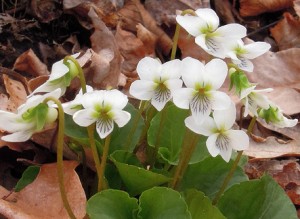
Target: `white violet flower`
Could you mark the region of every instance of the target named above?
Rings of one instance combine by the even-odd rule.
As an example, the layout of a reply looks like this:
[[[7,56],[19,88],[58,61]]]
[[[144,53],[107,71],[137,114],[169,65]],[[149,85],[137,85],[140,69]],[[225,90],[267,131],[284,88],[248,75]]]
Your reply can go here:
[[[280,127],[278,128],[292,127],[296,126],[298,123],[298,119],[289,119],[284,116],[281,109],[273,103],[271,103],[269,108],[267,109],[261,109],[259,112],[259,116],[264,119],[267,123],[271,123],[275,126]]]
[[[23,142],[29,140],[33,134],[42,130],[44,126],[53,123],[57,118],[58,114],[57,109],[54,108],[52,102],[44,103],[42,102],[48,97],[53,97],[57,99],[61,96],[61,89],[57,89],[53,91],[44,95],[38,95],[28,98],[26,102],[19,107],[18,108],[16,113],[9,112],[0,110],[0,129],[4,130],[11,133],[2,137],[1,139],[8,142]]]
[[[81,99],[81,103],[84,109],[79,110],[73,114],[73,118],[74,122],[81,126],[86,127],[96,122],[96,130],[98,134],[102,139],[108,136],[113,130],[115,122],[119,127],[122,127],[128,123],[131,117],[131,114],[127,112],[122,110],[128,103],[128,99],[126,95],[117,90],[96,90],[84,94]]]
[[[149,57],[146,57],[139,61],[137,68],[137,72],[140,78],[140,79],[133,82],[130,87],[129,93],[138,99],[143,100],[151,100],[151,104],[159,111],[161,111],[169,100],[172,98],[173,91],[182,87],[181,72],[181,60],[172,60],[162,64],[158,59],[154,59]]]
[[[196,123],[195,121],[191,116],[185,119],[185,125],[191,130],[196,133],[201,134],[208,137],[206,145],[210,154],[215,158],[219,153],[223,159],[227,162],[231,159],[232,149],[237,150],[246,150],[249,146],[249,137],[244,131],[240,130],[231,130],[236,118],[236,110],[235,106],[232,102],[231,105],[228,109],[224,110],[215,110],[213,113],[213,118],[207,117],[203,123],[201,124]]]
[[[230,42],[228,45],[229,52],[227,54],[231,59],[234,64],[235,64],[241,69],[248,72],[252,72],[254,68],[253,64],[250,60],[258,57],[265,53],[271,48],[270,44],[269,44],[265,42],[254,42],[246,45],[245,46],[243,41],[242,40],[238,40],[234,42]]]
[[[81,88],[79,92],[75,97],[74,100],[64,103],[62,105],[63,108],[65,113],[69,115],[72,115],[79,110],[83,109],[82,103],[83,93]],[[87,85],[87,87],[86,85],[87,93],[93,91],[93,88],[91,86]]]
[[[203,49],[208,53],[216,57],[225,58],[227,52],[225,44],[233,40],[241,39],[246,36],[247,31],[245,27],[239,24],[229,24],[219,27],[219,18],[215,12],[211,9],[206,8],[202,8],[195,11],[198,16],[184,15],[177,15],[176,20],[188,33],[195,37],[195,42]]]
[[[61,95],[65,94],[66,89],[70,84],[73,78],[77,76],[78,72],[76,65],[72,62],[73,61],[68,60],[68,66],[63,63],[63,60],[60,60],[52,65],[51,73],[48,80],[44,83],[35,89],[30,95],[31,96],[37,93],[42,92],[50,92],[58,88],[62,89]],[[71,56],[74,58],[78,57],[80,53],[77,53]]]
[[[208,117],[212,110],[220,109],[219,110],[228,108],[230,106],[231,100],[229,96],[223,92],[217,91],[222,85],[226,77],[227,73],[227,66],[225,62],[219,59],[214,59],[209,62],[205,65],[198,60],[190,57],[188,57],[182,60],[182,66],[185,70],[182,74],[182,78],[186,86],[187,87],[175,90],[173,96],[173,101],[176,106],[183,109],[191,109],[191,113],[194,118],[199,123],[201,123],[205,117]]]
[[[241,91],[240,98],[245,107],[243,116],[246,117],[249,113],[252,117],[253,115],[257,117],[258,115],[257,111],[262,108],[263,109],[268,109],[270,104],[270,102],[268,98],[260,93],[263,92],[269,92],[273,90],[274,89],[270,88],[259,90],[255,90],[256,85],[255,85],[245,89],[244,89]]]

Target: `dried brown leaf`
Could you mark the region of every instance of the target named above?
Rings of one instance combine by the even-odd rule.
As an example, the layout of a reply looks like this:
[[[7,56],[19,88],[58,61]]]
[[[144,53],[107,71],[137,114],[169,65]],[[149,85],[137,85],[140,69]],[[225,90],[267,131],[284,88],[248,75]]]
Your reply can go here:
[[[240,12],[241,16],[247,17],[248,16],[254,16],[267,12],[273,12],[282,10],[293,6],[293,0],[240,0]]]
[[[294,0],[294,9],[295,11],[299,18],[300,16],[300,0]]]
[[[59,4],[54,0],[46,0],[42,1],[36,0],[31,0],[30,3],[30,9],[31,14],[35,17],[41,22],[46,23],[56,19],[62,14],[62,10],[60,10]]]
[[[172,41],[168,35],[158,26],[156,22],[150,14],[138,0],[132,0],[127,2],[124,6],[118,13],[120,15],[121,23],[121,27],[122,29],[130,31],[134,33],[138,30],[136,28],[139,23],[140,23],[148,30],[157,36],[158,39],[157,48],[161,49],[164,55],[168,55],[172,47]]]
[[[284,17],[277,25],[270,29],[271,34],[274,38],[279,48],[279,50],[284,50],[290,48],[296,47],[300,47],[300,21],[292,16],[290,13],[287,12],[283,14]]]
[[[14,69],[17,70],[31,74],[33,76],[48,75],[49,73],[47,69],[47,66],[39,60],[39,59],[35,54],[32,49],[29,49],[18,57],[14,64]]]
[[[67,213],[63,206],[59,190],[57,175],[57,169],[56,164],[46,164],[41,167],[40,172],[34,182],[31,183],[18,193],[14,193],[4,200],[0,198],[0,214],[11,219],[51,219],[56,218],[65,219],[69,218]],[[71,207],[77,219],[78,218],[82,218],[86,215],[85,210],[86,198],[78,176],[74,170],[77,165],[77,163],[73,161],[64,161],[64,177],[67,196]],[[5,197],[9,192],[0,187],[0,194]]]
[[[121,71],[121,66],[122,58],[120,53],[113,33],[109,30],[105,24],[92,8],[88,15],[91,19],[94,26],[95,30],[90,38],[92,46],[94,53],[91,59],[91,65],[87,71],[88,72],[87,79],[90,85],[96,88],[117,87],[119,78]]]

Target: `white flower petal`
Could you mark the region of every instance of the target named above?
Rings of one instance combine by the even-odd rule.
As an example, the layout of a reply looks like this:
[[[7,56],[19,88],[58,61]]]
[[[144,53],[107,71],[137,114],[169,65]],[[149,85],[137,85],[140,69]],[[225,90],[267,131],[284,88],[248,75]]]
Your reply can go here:
[[[111,110],[109,113],[111,114],[114,121],[119,127],[122,127],[128,123],[131,118],[131,114],[125,111],[121,110]]]
[[[201,29],[201,28],[205,26],[205,22],[200,18],[196,16],[185,15],[185,16],[178,15],[177,17],[176,15],[176,20],[178,24],[182,27],[191,35],[195,37],[202,33],[200,31]]]
[[[122,109],[127,105],[128,101],[128,97],[124,94],[118,90],[114,89],[112,90],[108,90],[106,94],[105,95],[105,99],[104,97],[105,104],[108,104],[112,106],[112,108],[121,109]]]
[[[215,157],[220,153],[220,149],[216,146],[216,141],[219,135],[220,134],[212,134],[214,135],[210,135],[207,140],[206,143],[207,148],[210,154],[214,157]]]
[[[139,76],[141,80],[148,80],[152,81],[153,80],[159,75],[160,75],[161,69],[161,62],[157,59],[155,59],[150,57],[146,57],[142,59],[138,62],[137,69],[136,69]]]
[[[83,94],[82,99],[81,97],[81,102],[84,108],[94,108],[95,106],[96,105],[103,104],[104,100],[105,100],[106,90],[94,90],[94,91]]]
[[[205,69],[203,77],[204,77],[205,82],[211,84],[213,89],[215,90],[220,88],[224,82],[226,78],[228,70],[226,63],[223,60],[219,59],[213,59],[205,65]]]
[[[271,47],[272,46],[268,43],[262,42],[255,42],[244,46],[247,52],[246,54],[243,54],[243,57],[247,59],[253,59],[259,56],[260,56],[268,51]]]
[[[249,138],[247,134],[244,131],[240,130],[230,130],[226,132],[226,134],[229,138],[230,140],[230,144],[232,148],[239,151],[247,149],[249,146]]]
[[[156,89],[154,95],[151,100],[151,104],[159,111],[161,111],[164,107],[166,104],[172,97],[171,91],[167,89],[168,90],[160,90]]]
[[[232,102],[230,98],[226,93],[219,91],[211,91],[210,93],[212,96],[212,109],[217,110],[222,110],[226,109],[230,106],[231,102]]]
[[[219,129],[223,129],[227,130],[231,128],[233,125],[236,119],[236,108],[234,103],[232,101],[230,105],[227,109],[223,110],[215,110],[213,113],[213,117],[218,128]]]
[[[227,49],[226,51],[222,41],[222,38],[221,38],[217,36],[209,36],[211,37],[206,36],[205,41],[206,48],[202,46],[202,41],[199,41],[200,38],[196,38],[195,40],[196,44],[197,44],[202,47],[205,51],[213,56],[224,59],[226,57]]]
[[[164,82],[164,83],[166,87],[172,91],[180,89],[182,87],[183,81],[180,79],[170,79]]]
[[[52,65],[51,73],[49,79],[49,81],[52,81],[62,77],[68,73],[69,72],[69,68],[64,64],[63,65],[63,60],[61,60],[57,62]]]
[[[255,101],[258,106],[264,109],[268,109],[270,105],[270,102],[268,98],[264,95],[260,94],[257,92],[253,92],[250,94],[252,99],[254,100],[252,101]],[[268,89],[263,89],[266,90]]]
[[[242,25],[233,23],[234,24],[230,24],[224,25],[218,28],[215,32],[217,34],[222,37],[226,38],[230,38],[240,39],[246,36],[247,29],[243,26]],[[229,40],[228,39],[224,39],[225,43]],[[233,40],[235,39],[231,39]]]
[[[231,61],[235,64],[241,69],[248,72],[253,72],[254,67],[253,63],[249,60],[242,57],[241,58],[240,56],[238,61],[234,60]]]
[[[225,160],[223,161],[229,162],[232,154],[232,149],[230,148],[226,149],[224,149],[220,150],[220,153],[221,157]]]
[[[180,88],[182,89],[174,90],[172,94],[173,96],[173,101],[176,106],[183,109],[189,109],[189,105],[191,98],[192,100],[194,89],[190,88]]]
[[[283,117],[282,121],[278,122],[272,122],[272,124],[279,127],[279,128],[292,127],[296,126],[298,123],[298,119],[289,119],[285,117]]]
[[[163,80],[168,79],[175,78],[173,79],[177,78],[177,79],[181,77],[181,73],[182,69],[181,64],[181,60],[177,59],[163,63],[161,67],[161,76]]]
[[[254,90],[256,86],[257,85],[253,86],[252,86],[242,90],[240,95],[240,99],[242,99],[249,95],[253,90],[254,92]]]
[[[200,46],[203,50],[208,51],[209,51],[209,49],[207,45],[206,44],[206,35],[204,34],[202,34],[198,36],[195,38],[195,43]]]
[[[223,134],[219,134],[217,138],[215,143],[217,148],[220,150],[220,154],[223,159],[227,162],[229,161],[232,153],[232,148],[230,142],[230,138],[225,134],[227,133],[221,133]]]
[[[35,132],[32,130],[25,130],[21,131],[15,132],[14,133],[6,135],[0,138],[3,140],[7,142],[24,142],[30,139],[32,135]]]
[[[195,94],[191,100],[190,103],[190,107],[192,116],[200,123],[203,120],[210,115],[212,108],[212,102],[213,102],[209,96],[203,95]]]
[[[233,60],[237,63],[239,64],[241,62],[234,51],[229,51],[227,54],[227,56]]]
[[[187,127],[194,132],[198,134],[205,135],[203,136],[208,136],[212,135],[217,128],[215,123],[213,119],[210,117],[208,117],[203,120],[202,119],[202,123],[197,123],[197,122],[193,116],[190,116],[185,119],[185,123],[186,127]]]
[[[94,109],[90,108],[86,109],[83,109],[78,111],[74,113],[73,118],[74,122],[80,126],[86,127],[96,122],[97,118],[92,116],[94,115],[93,114],[97,113]]]
[[[0,129],[10,132],[15,132],[28,129],[33,126],[32,125],[31,123],[25,123],[20,115],[5,111],[0,111]]]
[[[112,119],[110,120],[103,120],[99,119],[98,121],[97,119],[96,126],[96,130],[101,139],[103,139],[109,135],[113,130],[114,126],[114,123]]]
[[[129,92],[131,95],[140,100],[149,100],[153,97],[154,93],[154,89],[156,88],[157,84],[151,81],[141,80],[137,80],[133,82],[130,87]]]
[[[182,74],[182,78],[186,86],[190,88],[194,88],[196,83],[201,83],[202,85],[203,80],[204,66],[199,60],[189,57],[182,59],[182,67],[183,71]]]
[[[198,16],[199,17],[204,20],[207,24],[207,25],[211,26],[211,31],[215,30],[219,25],[219,18],[215,11],[211,9],[207,8],[199,8],[201,9],[197,9],[195,12]]]

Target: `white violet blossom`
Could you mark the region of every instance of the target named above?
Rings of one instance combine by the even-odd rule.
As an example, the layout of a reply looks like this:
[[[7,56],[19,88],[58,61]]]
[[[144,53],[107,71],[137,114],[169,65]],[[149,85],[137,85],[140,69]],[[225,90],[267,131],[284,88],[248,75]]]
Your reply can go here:
[[[215,158],[219,153],[223,159],[227,162],[231,159],[232,149],[237,150],[246,150],[249,146],[249,137],[244,131],[240,130],[233,130],[231,129],[235,121],[236,115],[236,110],[235,106],[232,102],[230,106],[227,110],[215,110],[213,113],[213,118],[208,116],[202,124],[197,124],[191,116],[185,119],[185,125],[191,130],[196,133],[201,134],[208,137],[206,145],[210,154]]]
[[[77,68],[73,62],[69,60],[68,61],[68,66],[63,63],[63,60],[60,60],[52,65],[51,73],[48,80],[44,83],[35,89],[30,95],[31,96],[37,93],[42,92],[50,92],[58,88],[62,89],[61,95],[65,94],[66,89],[70,84],[73,78],[77,76],[78,72]],[[71,56],[74,58],[78,57],[80,53],[77,53]]]
[[[96,130],[98,134],[102,139],[108,136],[113,130],[115,122],[119,127],[122,127],[128,123],[131,117],[131,114],[127,112],[122,110],[128,103],[128,99],[126,95],[117,90],[96,90],[84,94],[81,99],[81,103],[84,109],[79,110],[73,114],[73,118],[74,122],[81,126],[86,127],[96,122]]]
[[[252,117],[253,115],[257,117],[258,115],[257,111],[262,108],[263,109],[268,109],[270,104],[270,102],[268,98],[260,93],[263,92],[269,92],[273,90],[274,89],[270,88],[259,90],[255,90],[256,85],[255,85],[245,89],[244,89],[241,91],[240,98],[245,107],[243,116],[246,117],[249,113]]]
[[[241,69],[248,72],[252,72],[254,68],[253,64],[250,60],[258,57],[265,53],[271,48],[270,44],[269,44],[265,42],[254,42],[246,45],[245,46],[243,41],[242,40],[238,40],[234,42],[230,42],[226,45],[228,45],[229,52],[227,54],[231,59],[234,64],[235,64]]]
[[[161,111],[169,100],[172,98],[173,91],[182,87],[181,72],[181,60],[172,60],[162,64],[158,59],[154,59],[149,57],[146,57],[139,61],[137,68],[137,72],[140,78],[140,79],[133,82],[130,87],[129,93],[136,98],[142,100],[151,100],[151,104],[159,111]]]
[[[53,97],[57,99],[61,96],[61,89],[57,89],[53,91],[44,95],[38,95],[28,98],[26,102],[20,106],[18,108],[16,113],[9,112],[0,110],[0,129],[4,130],[11,133],[2,137],[1,139],[8,142],[23,142],[29,140],[33,134],[42,130],[44,126],[53,123],[57,118],[58,114],[57,109],[55,109],[52,102],[44,103],[42,102],[48,97]]]
[[[186,87],[175,90],[173,94],[173,101],[176,106],[183,109],[191,109],[192,115],[197,122],[200,123],[204,120],[205,117],[208,117],[212,110],[220,109],[219,110],[228,108],[230,106],[231,100],[229,96],[223,92],[217,91],[222,85],[226,77],[227,73],[227,66],[225,62],[219,59],[214,59],[209,62],[205,65],[198,60],[190,57],[188,57],[182,60],[182,66],[185,71],[182,74],[182,78]]]
[[[298,119],[289,119],[284,116],[282,110],[277,106],[273,103],[271,103],[269,108],[267,109],[261,109],[258,114],[262,118],[268,123],[272,123],[275,126],[280,127],[278,128],[292,127],[296,126],[298,123]]]
[[[245,27],[239,24],[229,24],[219,27],[219,18],[215,12],[211,9],[206,8],[202,8],[195,11],[197,16],[185,15],[177,15],[176,20],[188,33],[195,37],[195,42],[203,49],[208,53],[216,57],[225,58],[227,51],[227,47],[223,44],[227,44],[229,41],[240,39],[246,36],[247,31]]]

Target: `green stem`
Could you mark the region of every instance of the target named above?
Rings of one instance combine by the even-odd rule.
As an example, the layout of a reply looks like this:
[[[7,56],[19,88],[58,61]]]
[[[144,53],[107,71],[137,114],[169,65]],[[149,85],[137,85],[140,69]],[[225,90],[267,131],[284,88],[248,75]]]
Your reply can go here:
[[[86,86],[86,82],[85,77],[83,73],[83,71],[80,65],[76,59],[74,57],[70,56],[66,56],[64,59],[64,63],[68,61],[69,60],[73,62],[76,66],[78,71],[78,77],[79,77],[82,90],[82,92],[83,94],[87,92]]]
[[[133,123],[133,124],[129,133],[126,140],[126,150],[128,150],[132,141],[133,137],[134,134],[138,126],[140,118],[141,118],[142,114],[142,113],[144,110],[144,108],[147,102],[145,101],[141,101],[140,107],[139,108],[138,113],[135,117]]]
[[[98,176],[100,180],[99,179],[98,187],[98,191],[99,191],[103,190],[104,180],[104,176],[106,164],[109,150],[110,142],[111,138],[111,134],[107,136],[105,140],[105,144],[103,150],[101,161],[100,171]]]
[[[58,126],[57,147],[57,172],[59,187],[61,196],[63,203],[64,206],[68,214],[71,219],[76,219],[76,218],[69,204],[65,188],[64,182],[63,161],[63,154],[64,134],[64,112],[61,104],[60,101],[55,98],[51,97],[48,97],[42,102],[47,103],[48,101],[52,101],[57,105],[58,109]]]
[[[150,109],[149,110],[148,115],[146,115],[146,118],[145,125],[142,131],[141,137],[140,137],[138,145],[139,145],[143,142],[146,137],[147,132],[150,126],[150,123],[155,114],[156,110],[152,105],[150,105]]]
[[[184,138],[183,143],[182,149],[180,155],[179,162],[175,170],[174,176],[172,181],[171,184],[171,188],[173,189],[177,189],[178,185],[179,185],[182,178],[186,170],[186,169],[195,149],[200,136],[191,131],[187,128],[185,134]]]
[[[99,185],[101,185],[101,182],[102,180],[100,176],[101,176],[101,166],[98,152],[94,136],[95,124],[94,122],[93,124],[87,127],[88,134],[89,138],[90,145],[92,152],[93,157],[95,164],[96,171],[98,176],[98,191],[100,191],[99,189]]]
[[[234,173],[242,156],[243,152],[244,151],[239,151],[235,159],[229,172],[225,178],[222,185],[220,189],[216,195],[212,202],[213,205],[216,205],[218,202],[220,198],[224,192],[233,176]],[[250,135],[252,131],[256,121],[256,117],[254,116],[251,121],[248,127],[247,134]]]
[[[181,27],[177,22],[176,27],[173,39],[173,44],[171,54],[170,60],[174,60],[176,55],[177,48],[179,36],[180,31]],[[181,15],[190,14],[196,16],[195,12],[193,10],[189,9],[185,10],[181,13]]]
[[[149,163],[150,167],[153,167],[156,161],[156,158],[158,153],[160,142],[161,135],[162,133],[162,129],[165,123],[166,119],[166,108],[163,108],[161,114],[161,116],[158,130],[155,143],[154,148],[150,155],[149,159]]]

